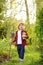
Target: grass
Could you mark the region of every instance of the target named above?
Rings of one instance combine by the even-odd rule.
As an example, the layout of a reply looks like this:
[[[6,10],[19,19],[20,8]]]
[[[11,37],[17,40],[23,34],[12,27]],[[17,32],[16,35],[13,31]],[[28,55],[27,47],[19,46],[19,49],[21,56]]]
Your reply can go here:
[[[33,49],[32,50],[32,46],[26,46],[25,49],[25,53],[24,62],[18,62],[16,61],[20,58],[18,58],[17,49],[16,47],[12,45],[11,50],[11,57],[12,57],[9,61],[1,63],[0,64],[1,65],[43,65],[43,59],[41,59],[40,54],[39,52]],[[0,54],[4,54],[2,53],[7,54],[5,53],[9,54],[9,44],[8,40],[3,39],[5,40],[0,40]]]

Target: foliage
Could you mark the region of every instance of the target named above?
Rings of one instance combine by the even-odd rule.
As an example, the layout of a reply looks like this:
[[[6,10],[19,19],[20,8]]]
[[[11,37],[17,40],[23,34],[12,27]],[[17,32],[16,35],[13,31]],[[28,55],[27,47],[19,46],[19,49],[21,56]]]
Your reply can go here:
[[[4,35],[4,37],[8,37],[9,39],[11,32],[14,32],[14,34],[17,29],[18,24],[19,24],[17,20],[13,18],[9,17],[10,18],[6,18],[4,21],[6,22],[0,22],[0,34],[1,38],[0,36],[1,39]]]
[[[37,16],[37,21],[35,27],[36,36],[38,37],[39,41],[39,49],[38,49],[41,55],[40,54],[41,58],[40,65],[41,65],[41,63],[43,60],[43,8],[41,8],[38,13]]]
[[[16,60],[19,59],[18,56],[17,52],[17,48],[16,47],[12,45],[11,48],[11,57],[10,61],[9,61],[6,63],[0,63],[0,65],[11,65],[9,64],[14,65],[14,64],[17,65],[23,65],[21,64],[25,65],[23,64],[28,65],[28,64],[31,65],[35,65],[33,64],[38,65],[37,61],[38,62],[39,62],[41,58],[40,57],[40,53],[36,51],[34,53],[34,49],[33,51],[31,47],[33,46],[28,47],[30,46],[26,46],[25,49],[26,47],[25,54],[24,62],[20,63]],[[6,39],[2,39],[4,40],[0,40],[0,54],[6,54],[6,52],[9,56],[9,41]]]
[[[36,32],[35,30],[37,37],[38,37],[41,44],[42,46],[43,44],[43,8],[41,9],[40,9],[38,14],[37,15],[38,22],[37,20],[35,28]]]
[[[25,52],[26,50],[25,55],[24,62],[20,63],[17,62],[18,57],[17,52],[17,50],[15,46],[13,44],[11,47],[11,58],[12,56],[11,60],[6,63],[4,63],[0,64],[1,65],[15,65],[13,64],[18,65],[23,65],[21,64],[26,65],[43,65],[43,60],[42,62],[43,54],[43,7],[42,10],[41,8],[37,14],[37,20],[35,24],[28,24],[27,25],[28,21],[25,22],[25,29],[27,32],[29,37],[27,41],[28,45],[24,48],[26,48]],[[1,13],[0,18],[0,54],[8,54],[9,52],[9,45],[10,41],[9,43],[11,32],[14,32],[15,35],[15,33],[18,28],[17,28],[19,23],[21,23],[13,17],[12,16],[8,17],[5,17],[4,19],[4,11],[6,10],[5,5],[5,0],[0,0],[0,15]],[[13,0],[10,1],[12,2],[15,0],[11,1]],[[3,19],[4,22],[2,22]],[[39,1],[40,1],[41,0],[39,0]],[[12,5],[13,5],[13,4],[12,3]],[[3,39],[2,40],[2,38],[3,38]],[[39,51],[40,51],[40,52],[39,53]],[[41,53],[41,54],[40,55],[40,53]]]

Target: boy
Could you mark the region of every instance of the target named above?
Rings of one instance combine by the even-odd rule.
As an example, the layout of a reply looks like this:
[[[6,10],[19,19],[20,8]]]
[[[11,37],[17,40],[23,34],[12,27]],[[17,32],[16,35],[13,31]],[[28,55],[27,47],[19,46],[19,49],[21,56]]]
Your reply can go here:
[[[28,39],[28,35],[26,31],[24,30],[23,29],[24,24],[22,23],[20,23],[18,27],[18,31],[16,31],[15,41],[14,39],[13,42],[16,42],[17,49],[20,61],[23,61],[24,57],[25,46],[26,44],[26,39]]]

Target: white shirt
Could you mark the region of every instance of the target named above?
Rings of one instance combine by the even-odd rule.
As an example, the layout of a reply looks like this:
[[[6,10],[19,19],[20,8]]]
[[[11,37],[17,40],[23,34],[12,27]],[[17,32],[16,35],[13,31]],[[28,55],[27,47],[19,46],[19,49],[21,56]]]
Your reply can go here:
[[[22,44],[21,32],[21,30],[19,30],[17,34],[18,36],[17,40],[17,44]]]

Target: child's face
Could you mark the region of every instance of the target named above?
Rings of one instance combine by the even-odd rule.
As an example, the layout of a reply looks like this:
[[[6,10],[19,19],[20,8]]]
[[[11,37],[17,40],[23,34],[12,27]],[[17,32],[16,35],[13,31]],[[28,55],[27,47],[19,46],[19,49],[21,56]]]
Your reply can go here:
[[[22,23],[19,27],[20,30],[23,30],[23,26]]]

